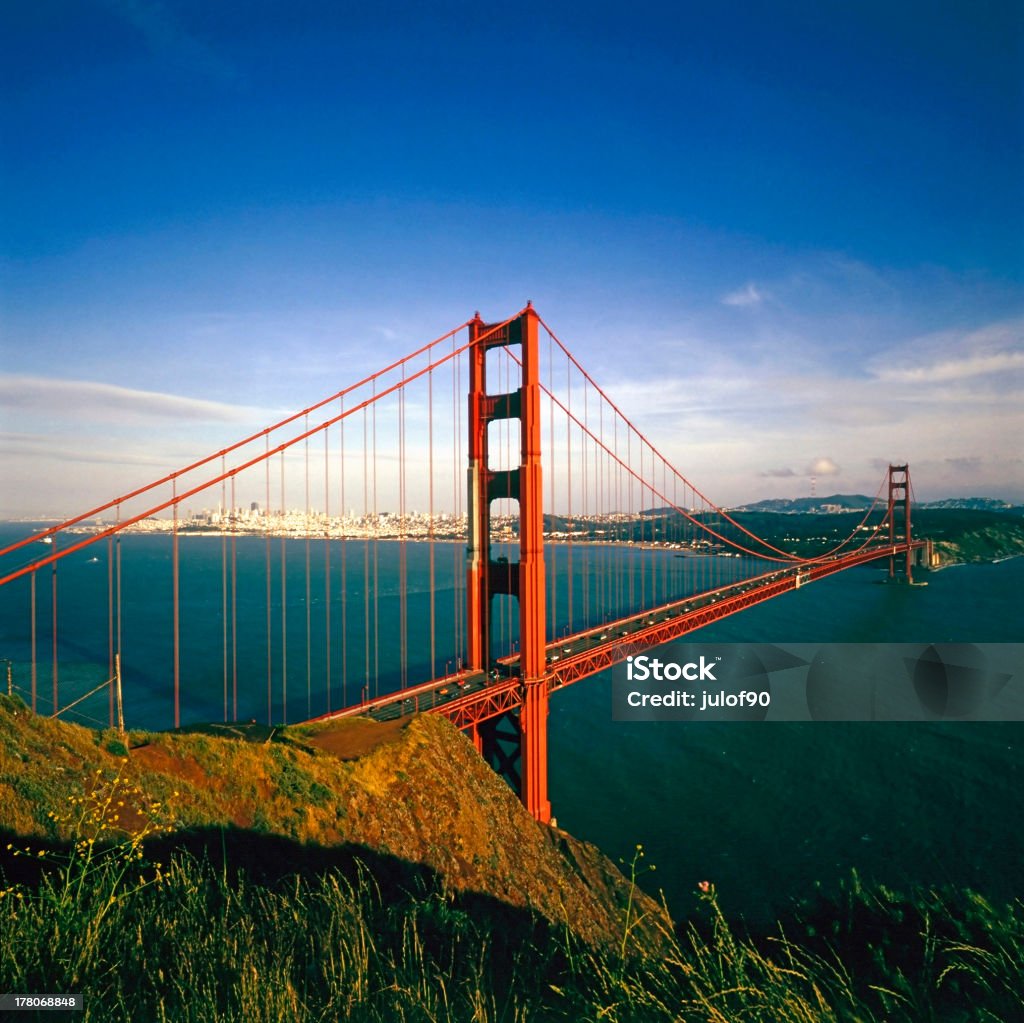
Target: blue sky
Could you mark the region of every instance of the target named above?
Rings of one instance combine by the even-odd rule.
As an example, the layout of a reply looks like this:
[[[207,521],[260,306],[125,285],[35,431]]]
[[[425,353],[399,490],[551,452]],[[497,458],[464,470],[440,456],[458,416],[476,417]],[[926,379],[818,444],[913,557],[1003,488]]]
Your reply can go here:
[[[818,491],[873,492],[886,460],[910,460],[919,498],[983,494],[1024,501],[1022,386],[1024,382],[1024,24],[1019,3],[833,3],[469,5],[177,2],[173,0],[41,0],[0,11],[0,480],[0,515],[70,514],[331,392],[465,319],[476,309],[497,320],[531,300],[613,398],[699,486],[719,502],[807,494],[811,467],[819,466]]]

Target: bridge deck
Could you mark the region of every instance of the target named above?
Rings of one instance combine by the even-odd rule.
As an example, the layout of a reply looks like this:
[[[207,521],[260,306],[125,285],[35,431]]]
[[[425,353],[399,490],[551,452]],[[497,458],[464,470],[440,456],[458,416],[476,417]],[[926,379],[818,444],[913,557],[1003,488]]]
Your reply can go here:
[[[853,554],[808,565],[788,567],[650,609],[564,637],[547,645],[545,682],[552,693],[647,650],[694,631],[737,612],[842,570],[883,558],[899,555],[925,547],[925,540],[874,547]],[[490,671],[463,670],[314,718],[315,722],[349,716],[368,716],[377,720],[390,720],[422,712],[443,714],[462,730],[517,708],[524,702],[518,655],[500,659]]]

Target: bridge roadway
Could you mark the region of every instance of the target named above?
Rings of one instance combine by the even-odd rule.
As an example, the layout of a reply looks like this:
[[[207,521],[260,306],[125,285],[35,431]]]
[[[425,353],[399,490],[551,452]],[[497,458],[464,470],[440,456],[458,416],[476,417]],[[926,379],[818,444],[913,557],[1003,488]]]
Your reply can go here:
[[[926,547],[924,541],[870,547],[856,553],[809,564],[786,567],[647,610],[552,641],[546,648],[547,672],[543,681],[551,693],[650,649],[764,601],[796,589],[847,568]],[[524,701],[518,654],[499,659],[489,671],[463,670],[310,719],[318,722],[349,716],[365,716],[382,722],[422,712],[444,714],[461,730],[519,707]]]

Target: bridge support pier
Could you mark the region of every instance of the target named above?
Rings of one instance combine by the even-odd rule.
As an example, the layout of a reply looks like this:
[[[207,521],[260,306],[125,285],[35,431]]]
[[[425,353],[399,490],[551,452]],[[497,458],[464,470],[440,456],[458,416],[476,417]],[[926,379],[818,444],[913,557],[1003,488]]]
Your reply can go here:
[[[470,351],[467,584],[467,666],[485,672],[492,669],[491,634],[491,600],[500,593],[517,597],[519,612],[520,668],[524,697],[518,721],[500,731],[497,720],[479,724],[474,740],[481,752],[518,790],[526,808],[538,821],[549,822],[551,811],[547,793],[547,753],[546,734],[548,707],[545,649],[545,572],[543,554],[543,528],[538,316],[529,304],[524,312],[501,328],[487,327],[478,315],[470,325]],[[504,497],[519,500],[519,562],[494,561],[491,556],[491,502]],[[486,390],[486,354],[489,348],[520,344],[522,352],[521,387],[508,394],[489,395]],[[495,420],[520,418],[520,464],[516,469],[494,470],[488,464],[488,425]],[[518,756],[508,750],[518,746]]]

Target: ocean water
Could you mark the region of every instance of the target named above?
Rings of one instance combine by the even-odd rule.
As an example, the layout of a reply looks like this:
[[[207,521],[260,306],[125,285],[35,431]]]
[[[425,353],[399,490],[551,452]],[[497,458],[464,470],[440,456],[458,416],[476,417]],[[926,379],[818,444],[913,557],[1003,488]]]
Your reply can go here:
[[[760,925],[819,890],[832,894],[850,873],[893,886],[948,884],[973,887],[996,897],[1014,894],[1024,847],[1021,792],[1024,725],[1016,723],[789,723],[613,722],[607,673],[554,695],[549,720],[549,792],[559,824],[628,864],[638,843],[657,870],[643,877],[647,890],[662,890],[676,915],[689,913],[698,881],[715,881],[727,911]],[[455,668],[462,640],[464,548],[461,544],[334,543],[239,537],[233,550],[218,537],[183,536],[179,544],[180,720],[295,720]],[[166,537],[128,536],[119,545],[99,543],[65,558],[54,580],[48,568],[36,576],[34,659],[31,632],[32,593],[26,579],[0,589],[0,658],[10,659],[18,688],[30,689],[33,659],[39,711],[51,712],[53,674],[52,596],[56,586],[59,701],[62,706],[108,678],[110,638],[120,628],[127,726],[165,728],[174,723],[171,543]],[[880,586],[878,568],[853,569],[738,614],[692,636],[715,642],[1019,642],[1024,558],[998,564],[962,566],[924,575],[928,587]],[[662,551],[548,547],[552,632],[595,625],[649,597],[702,589],[751,572],[743,559],[679,558]],[[110,704],[104,691],[67,712],[69,719],[106,725]],[[517,639],[514,621],[499,601],[494,640],[507,648]],[[109,610],[119,562],[121,601],[113,622]],[[25,535],[26,526],[4,526],[0,541]]]

